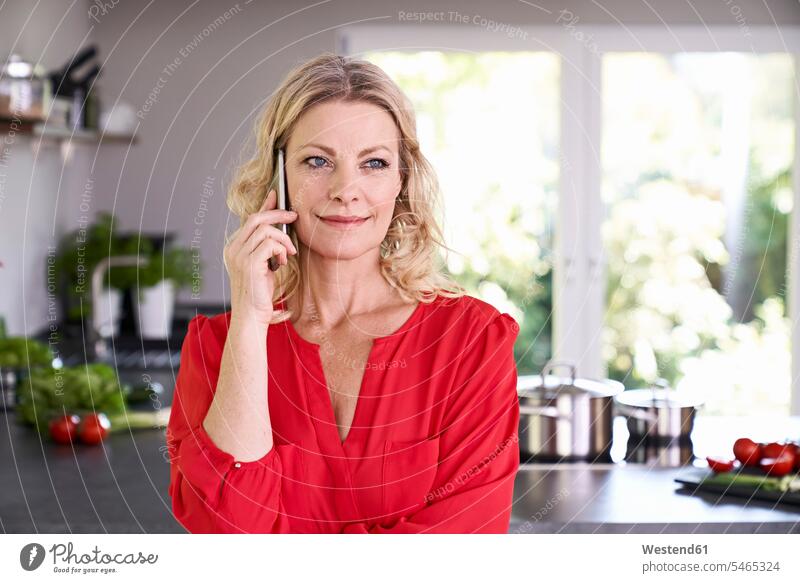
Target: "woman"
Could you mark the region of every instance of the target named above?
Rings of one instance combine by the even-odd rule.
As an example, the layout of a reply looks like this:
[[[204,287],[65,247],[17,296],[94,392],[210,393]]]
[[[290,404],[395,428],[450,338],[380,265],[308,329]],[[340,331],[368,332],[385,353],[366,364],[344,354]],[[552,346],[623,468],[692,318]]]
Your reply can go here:
[[[518,468],[516,368],[512,350],[519,328],[512,317],[469,295],[437,269],[434,255],[442,234],[433,217],[438,184],[431,168],[419,149],[413,112],[407,98],[382,70],[369,63],[325,54],[293,70],[268,103],[256,127],[257,151],[239,170],[229,192],[228,205],[243,221],[223,254],[231,283],[231,311],[213,317],[197,316],[188,325],[167,434],[171,466],[170,494],[176,518],[191,532],[304,533],[437,533],[508,532],[515,474]],[[278,148],[285,151],[290,210],[278,210],[272,182]],[[273,256],[280,266],[274,273],[267,265]],[[289,224],[289,237],[280,230],[280,223]]]

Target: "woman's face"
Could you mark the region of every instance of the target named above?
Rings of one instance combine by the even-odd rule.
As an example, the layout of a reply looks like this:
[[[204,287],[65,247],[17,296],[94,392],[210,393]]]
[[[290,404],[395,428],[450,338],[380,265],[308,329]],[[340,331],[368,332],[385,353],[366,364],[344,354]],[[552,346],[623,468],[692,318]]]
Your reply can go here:
[[[300,242],[321,256],[339,259],[354,259],[379,246],[385,237],[392,218],[395,201],[401,190],[401,178],[399,168],[399,131],[389,113],[372,103],[333,101],[313,106],[300,117],[287,143],[285,154],[289,202],[298,215],[292,226]],[[334,220],[343,217],[357,218],[356,222],[343,222]]]

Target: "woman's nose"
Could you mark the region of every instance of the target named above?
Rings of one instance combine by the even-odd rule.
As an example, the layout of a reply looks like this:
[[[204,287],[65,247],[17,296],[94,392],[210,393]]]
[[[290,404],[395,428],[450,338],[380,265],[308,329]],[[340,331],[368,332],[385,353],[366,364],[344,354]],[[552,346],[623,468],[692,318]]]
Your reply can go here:
[[[340,199],[342,203],[346,203],[354,199],[358,199],[360,195],[360,176],[357,171],[339,167],[334,172],[334,176],[331,182],[329,196],[334,199]]]

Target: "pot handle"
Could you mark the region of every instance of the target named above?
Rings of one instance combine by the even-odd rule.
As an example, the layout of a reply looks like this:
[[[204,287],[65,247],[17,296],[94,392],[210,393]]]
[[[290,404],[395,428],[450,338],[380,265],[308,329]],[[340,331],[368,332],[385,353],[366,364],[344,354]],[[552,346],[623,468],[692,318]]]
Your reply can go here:
[[[625,404],[616,403],[617,410],[620,414],[642,420],[646,421],[655,422],[657,419],[657,415],[649,410],[637,407],[633,407]]]
[[[542,416],[554,418],[564,418],[569,419],[571,416],[567,414],[562,414],[553,406],[546,406],[524,405],[520,404],[519,408],[520,414],[540,415]]]
[[[560,367],[566,367],[570,369],[570,381],[571,385],[575,385],[576,373],[576,366],[570,362],[562,361],[549,361],[544,366],[541,373],[542,385],[540,386],[544,387],[546,383],[546,377],[550,374],[553,369]]]

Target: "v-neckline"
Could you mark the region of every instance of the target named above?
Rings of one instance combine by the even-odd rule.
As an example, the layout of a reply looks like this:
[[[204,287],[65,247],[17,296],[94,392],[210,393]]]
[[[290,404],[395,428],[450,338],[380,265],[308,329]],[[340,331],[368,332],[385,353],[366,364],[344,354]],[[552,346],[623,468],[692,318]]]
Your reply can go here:
[[[331,390],[325,372],[321,357],[320,356],[318,364],[326,392],[327,401],[329,408],[331,425],[336,436],[336,440],[342,449],[346,448],[347,443],[355,428],[360,427],[357,423],[359,416],[359,410],[363,408],[363,402],[365,395],[365,390],[367,375],[368,371],[371,369],[370,365],[376,345],[374,341],[371,345],[364,365],[364,369],[361,378],[357,395],[352,419],[344,440],[342,440],[339,434],[339,427],[336,418],[331,395]]]
[[[409,329],[413,327],[421,316],[425,305],[421,300],[411,314],[397,330],[387,336],[374,337],[364,365],[364,370],[361,378],[352,420],[345,439],[341,440],[328,382],[320,354],[321,345],[310,341],[302,337],[289,319],[284,321],[287,330],[294,340],[313,355],[323,384],[326,420],[323,420],[323,426],[331,435],[331,440],[335,443],[338,450],[343,453],[352,440],[353,430],[363,427],[360,423],[360,417],[364,415],[363,410],[365,406],[363,402],[366,397],[365,391],[369,386],[366,381],[371,368],[370,364],[376,351],[389,343],[397,340]],[[285,299],[281,298],[277,304],[285,307]],[[318,384],[314,382],[314,387],[318,389]]]

